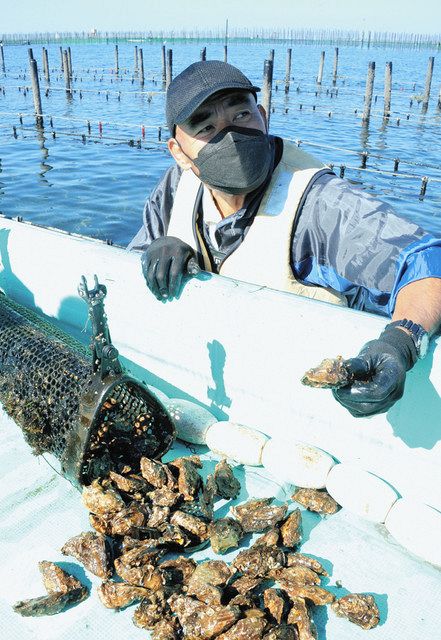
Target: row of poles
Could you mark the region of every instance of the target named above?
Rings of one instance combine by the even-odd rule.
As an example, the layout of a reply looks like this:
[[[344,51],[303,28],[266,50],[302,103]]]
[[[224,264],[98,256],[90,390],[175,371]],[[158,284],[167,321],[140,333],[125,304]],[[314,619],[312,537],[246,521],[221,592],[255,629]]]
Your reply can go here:
[[[262,104],[266,111],[269,123],[272,110],[273,74],[275,50],[271,48],[269,57],[264,61],[262,95]],[[38,123],[42,125],[42,110],[37,63],[33,56],[32,49],[28,49],[36,119]],[[373,97],[376,66],[373,60],[368,65],[362,122],[366,122],[370,119]],[[173,77],[173,50],[162,45],[162,80],[163,88],[167,89]],[[72,94],[71,82],[72,78],[72,55],[70,47],[64,50],[60,45],[61,70],[64,74],[66,93]],[[388,119],[391,115],[392,77],[392,62],[387,62],[385,69],[384,94],[384,105],[383,118]],[[430,96],[434,65],[434,57],[430,56],[426,76],[424,93],[421,98],[423,113],[427,112]],[[134,67],[135,75],[139,77],[141,85],[145,83],[143,49],[135,45],[134,52]],[[288,47],[286,59],[284,90],[286,94],[290,91],[292,56],[292,49]],[[47,84],[51,83],[47,49],[43,47],[43,69]],[[316,82],[319,87],[322,86],[325,60],[324,50],[321,54]],[[332,81],[335,87],[338,75],[339,48],[335,47]],[[120,73],[118,45],[115,45],[115,62],[116,74]],[[207,55],[206,46],[200,51],[200,59],[205,61]],[[224,61],[228,56],[227,45],[224,45]],[[4,62],[1,46],[0,51],[0,67]],[[441,88],[437,106],[441,110]]]

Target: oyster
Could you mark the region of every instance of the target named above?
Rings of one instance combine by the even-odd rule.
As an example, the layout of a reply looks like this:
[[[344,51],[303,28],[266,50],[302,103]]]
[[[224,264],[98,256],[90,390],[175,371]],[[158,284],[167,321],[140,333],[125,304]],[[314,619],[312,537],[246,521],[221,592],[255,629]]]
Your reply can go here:
[[[287,622],[296,626],[297,628],[299,640],[316,640],[316,636],[314,632],[314,628],[311,620],[309,616],[306,604],[303,598],[299,597],[291,599],[292,605],[287,618]]]
[[[294,509],[280,526],[280,531],[283,545],[287,547],[293,547],[300,543],[302,535],[302,528],[301,513],[299,509]]]
[[[225,459],[216,464],[214,471],[214,480],[216,487],[216,494],[224,499],[233,499],[237,498],[241,488],[240,482],[235,478],[232,468]]]
[[[111,531],[112,535],[122,535],[120,536],[129,535],[135,529],[141,527],[145,524],[146,517],[146,513],[137,502],[132,502],[132,503],[117,513],[111,520]]]
[[[190,581],[187,591],[187,595],[196,597],[200,601],[208,605],[220,605],[223,597],[223,590],[221,587],[202,582]]]
[[[300,598],[311,601],[315,605],[323,605],[332,603],[335,599],[334,595],[322,587],[317,585],[303,585],[297,584],[279,577],[278,582],[281,588],[287,593],[291,600],[295,598]]]
[[[199,456],[190,456],[186,457],[178,458],[168,463],[169,467],[178,474],[178,491],[183,497],[185,501],[193,501],[197,495],[202,484],[202,479],[197,469],[202,467],[202,466]]]
[[[165,506],[153,505],[150,514],[146,523],[147,526],[154,528],[159,526],[167,522],[171,512],[170,507]]]
[[[320,584],[320,576],[314,571],[304,566],[298,565],[294,565],[292,566],[273,570],[269,575],[276,580],[282,579],[286,585],[290,582],[301,585],[309,585]]]
[[[354,377],[348,366],[341,356],[333,359],[324,359],[318,366],[307,371],[300,380],[305,385],[313,387],[332,389],[339,388],[348,385],[353,381]]]
[[[200,541],[206,540],[208,537],[208,527],[206,522],[195,516],[191,515],[177,509],[173,514],[170,519],[171,524],[179,526],[186,531],[200,539]]]
[[[174,489],[176,485],[175,479],[167,466],[159,462],[143,456],[140,461],[141,471],[143,478],[154,487],[159,489],[166,487],[170,489]]]
[[[78,589],[84,587],[78,579],[66,572],[53,562],[45,561],[41,561],[38,565],[43,581],[44,586],[48,594],[59,593],[66,593],[71,590]]]
[[[271,588],[266,588],[263,593],[263,598],[264,606],[268,611],[270,615],[270,620],[275,623],[280,624],[282,621],[286,605],[286,602],[282,594],[279,593],[277,589]]]
[[[238,578],[232,583],[232,587],[240,594],[246,594],[253,590],[257,585],[261,583],[261,579],[258,577],[252,577],[248,575],[245,575]]]
[[[189,583],[193,583],[196,581],[214,585],[216,586],[221,585],[225,585],[231,577],[233,573],[233,569],[221,560],[208,560],[196,566]]]
[[[291,498],[307,509],[321,514],[333,514],[337,512],[339,508],[338,503],[324,490],[320,490],[307,488],[298,488]]]
[[[277,525],[261,536],[255,541],[253,546],[277,546],[280,540],[280,529]]]
[[[263,618],[249,617],[248,618],[240,619],[227,631],[218,636],[219,639],[224,640],[261,640],[264,630],[267,625],[267,621]]]
[[[147,494],[148,498],[152,502],[154,506],[169,507],[173,507],[177,503],[180,498],[180,494],[167,487],[162,487],[164,488],[159,488],[152,491]]]
[[[208,605],[187,596],[177,596],[175,600],[171,602],[171,608],[176,614],[183,629],[184,636],[208,640],[215,637],[228,630],[238,619],[240,615],[240,611],[239,607],[230,606]]]
[[[290,567],[296,565],[300,565],[306,567],[310,569],[316,573],[324,576],[328,576],[328,574],[320,562],[303,554],[296,552],[286,553],[286,567]]]
[[[158,589],[162,587],[162,581],[158,578],[154,579],[154,574],[156,568],[154,564],[145,563],[138,566],[125,563],[122,557],[115,560],[115,569],[117,574],[126,582],[131,585],[147,587],[151,589],[154,587]]]
[[[365,629],[370,629],[375,627],[379,623],[380,613],[372,595],[354,593],[341,597],[332,604],[332,608],[337,615],[348,618],[352,622]]]
[[[254,595],[249,593],[243,594],[239,593],[231,598],[228,603],[229,605],[234,606],[232,605],[239,606],[242,610],[247,609],[251,609],[257,607],[259,604],[258,598]],[[260,579],[255,581],[260,585]]]
[[[201,495],[199,498],[199,504],[202,514],[210,520],[213,518],[213,504],[217,489],[216,483],[213,476],[211,474],[207,476],[207,479],[202,489]]]
[[[175,572],[175,579],[177,583],[183,585],[187,585],[191,577],[197,566],[195,561],[191,558],[180,556],[175,559],[169,560],[162,562],[159,566],[160,570],[172,568]]]
[[[283,551],[275,547],[270,547],[260,546],[250,548],[240,552],[234,560],[232,564],[237,570],[252,577],[263,577],[269,574],[270,570],[281,568],[285,562],[285,557]]]
[[[89,513],[89,521],[91,526],[99,533],[103,535],[112,535],[112,525],[113,513],[105,516],[99,516],[93,513]]]
[[[31,616],[35,617],[40,616],[57,614],[64,610],[69,605],[80,602],[88,596],[88,588],[82,587],[73,589],[63,592],[54,592],[44,596],[17,602],[13,607],[14,611],[25,617]]]
[[[142,500],[146,493],[152,489],[152,485],[146,481],[143,477],[134,474],[127,476],[122,475],[110,470],[109,477],[118,490],[130,495],[134,500],[142,501]]]
[[[83,564],[85,568],[95,575],[103,579],[107,579],[113,574],[111,553],[105,537],[103,535],[93,532],[85,532],[69,539],[64,545],[61,550],[64,555],[68,555],[74,557]]]
[[[233,515],[241,524],[244,532],[258,532],[274,526],[285,517],[288,506],[285,504],[278,506],[272,504],[274,498],[266,498],[262,499],[253,499],[243,504],[233,507],[231,511]]]
[[[119,609],[126,607],[136,601],[149,596],[150,592],[149,589],[120,582],[105,581],[97,589],[99,597],[104,606],[108,608]]]
[[[88,486],[83,487],[82,496],[83,503],[88,510],[93,513],[101,516],[105,516],[119,511],[124,508],[125,504],[119,493],[111,487],[104,488],[98,479],[96,479]]]
[[[295,626],[286,624],[281,624],[274,627],[263,636],[263,640],[299,640],[298,632]]]
[[[237,548],[243,536],[243,530],[240,523],[232,518],[223,518],[213,521],[209,526],[209,534],[211,546],[214,552],[218,554],[222,554],[233,548]]]
[[[158,622],[153,629],[151,636],[152,640],[177,640],[180,636],[180,627],[177,618],[165,617]]]
[[[158,591],[143,599],[134,612],[132,620],[136,627],[148,629],[153,629],[161,620],[167,608],[166,598],[164,592]]]

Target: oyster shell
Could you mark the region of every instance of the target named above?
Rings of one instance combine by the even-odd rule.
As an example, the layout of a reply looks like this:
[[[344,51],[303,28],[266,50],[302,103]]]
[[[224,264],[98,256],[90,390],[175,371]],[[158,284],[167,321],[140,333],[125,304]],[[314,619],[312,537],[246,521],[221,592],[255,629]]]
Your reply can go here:
[[[158,591],[143,599],[134,612],[132,619],[135,626],[151,630],[160,622],[167,608],[167,603],[165,595],[163,591]]]
[[[180,626],[177,618],[171,617],[165,617],[157,623],[153,629],[151,636],[152,640],[177,640],[180,636]]]
[[[337,512],[339,508],[338,503],[328,494],[326,490],[321,490],[306,488],[298,488],[291,498],[309,510],[322,514],[333,514]]]
[[[268,588],[263,591],[263,600],[264,606],[268,611],[269,615],[269,619],[273,622],[280,624],[284,616],[284,612],[286,607],[286,602],[282,594],[279,593],[279,591],[273,588]]]
[[[248,575],[243,575],[232,582],[232,587],[240,594],[247,594],[254,589],[257,585],[261,583],[261,577],[252,577]]]
[[[233,473],[233,469],[227,461],[224,459],[216,464],[214,471],[214,480],[216,487],[216,494],[222,498],[228,500],[237,498],[241,488],[240,482],[235,477]]]
[[[298,632],[295,626],[286,624],[281,624],[276,626],[271,629],[263,636],[263,640],[299,640]]]
[[[348,385],[353,381],[354,377],[350,370],[341,356],[331,359],[325,359],[316,367],[310,369],[301,377],[301,382],[305,385],[318,388],[322,388],[333,389],[342,387]]]
[[[133,502],[117,513],[111,520],[111,535],[130,535],[131,532],[137,528],[142,527],[145,523],[146,517],[146,513],[137,502]]]
[[[253,547],[254,546],[276,546],[279,544],[281,535],[280,534],[280,529],[277,525],[255,540]]]
[[[288,623],[296,626],[297,628],[299,640],[316,640],[316,635],[314,632],[314,626],[309,616],[306,604],[303,598],[299,597],[291,599],[292,605],[287,618]]]
[[[179,596],[172,602],[171,607],[176,614],[182,627],[184,636],[208,640],[215,637],[228,630],[238,619],[240,615],[240,611],[239,607],[230,606],[208,605],[187,596]]]
[[[274,570],[270,572],[270,577],[271,577],[278,581],[283,580],[285,584],[292,583],[302,585],[309,585],[320,584],[320,576],[314,571],[304,566],[298,565],[295,565]]]
[[[82,587],[69,590],[65,592],[55,592],[47,595],[17,602],[13,607],[15,612],[27,617],[31,616],[35,617],[47,615],[54,615],[61,612],[69,605],[80,602],[88,596],[88,588]]]
[[[323,605],[332,603],[335,599],[334,595],[322,587],[317,585],[303,585],[297,584],[279,577],[278,582],[280,586],[288,595],[293,602],[293,598],[300,598],[311,601],[315,605]]]
[[[176,510],[170,518],[170,523],[178,526],[195,536],[196,536],[202,541],[208,539],[208,527],[206,522],[197,517],[179,510]]]
[[[160,564],[159,567],[162,570],[171,568],[175,570],[175,578],[177,583],[184,586],[188,585],[188,583],[197,566],[195,561],[191,558],[183,556],[176,557],[178,558],[165,561]]]
[[[267,621],[263,618],[249,617],[248,618],[240,619],[227,631],[218,636],[219,639],[224,640],[259,640],[262,638],[264,630],[267,625]]]
[[[104,606],[108,608],[119,609],[126,607],[136,601],[149,596],[150,592],[148,589],[141,587],[119,582],[105,581],[97,589],[99,597]]]
[[[53,562],[45,561],[38,562],[39,569],[42,576],[44,586],[48,594],[57,593],[66,593],[71,590],[75,589],[79,589],[83,587],[82,583],[72,575],[66,572]]]
[[[281,568],[285,562],[285,556],[282,550],[274,547],[257,546],[240,552],[234,560],[232,564],[237,570],[252,577],[263,577],[269,574],[270,570]]]
[[[176,482],[168,467],[160,462],[151,459],[143,456],[140,461],[141,473],[144,479],[155,488],[160,489],[166,487],[173,490],[176,486]]]
[[[178,474],[178,490],[185,501],[193,501],[197,495],[202,484],[202,479],[197,469],[202,467],[202,464],[198,456],[186,457],[178,458],[168,463],[169,467]]]
[[[274,498],[265,498],[261,499],[252,499],[243,504],[235,506],[231,510],[233,515],[241,524],[244,532],[258,532],[274,526],[285,517],[288,506],[285,504],[278,506],[272,504]]]
[[[305,555],[298,552],[292,552],[286,554],[286,567],[290,567],[296,565],[300,565],[306,567],[310,569],[316,573],[324,576],[328,576],[328,574],[324,568],[318,560],[309,557]]]
[[[104,516],[118,512],[125,507],[124,501],[118,492],[110,486],[105,488],[101,484],[100,480],[96,479],[88,486],[84,486],[82,492],[82,499],[85,506],[89,511],[97,515]]]
[[[210,520],[213,518],[213,504],[217,489],[217,486],[213,475],[209,474],[207,477],[206,481],[203,485],[201,494],[199,498],[199,504],[202,514]]]
[[[113,574],[112,561],[109,545],[103,535],[93,532],[84,532],[69,539],[60,550],[64,555],[68,555],[74,557],[83,564],[85,568],[95,575],[103,579],[107,579]]]
[[[222,518],[212,522],[209,526],[208,530],[212,549],[215,553],[220,554],[226,553],[230,549],[238,547],[243,535],[243,530],[240,523],[232,518]]]
[[[379,610],[372,595],[352,593],[342,597],[335,601],[331,606],[335,613],[340,616],[348,618],[352,622],[365,629],[373,629],[379,622],[380,617]]]
[[[287,547],[293,547],[300,543],[302,536],[302,528],[301,513],[299,509],[294,509],[280,526],[280,532],[283,545]]]

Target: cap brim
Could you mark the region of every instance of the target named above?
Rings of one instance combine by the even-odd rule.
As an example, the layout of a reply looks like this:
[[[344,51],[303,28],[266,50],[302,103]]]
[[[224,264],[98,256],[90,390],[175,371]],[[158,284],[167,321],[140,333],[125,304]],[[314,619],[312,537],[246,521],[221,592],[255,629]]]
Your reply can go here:
[[[183,124],[196,110],[200,106],[210,97],[219,92],[231,89],[232,90],[239,90],[254,93],[260,92],[260,88],[252,85],[245,86],[241,83],[226,83],[220,84],[215,87],[206,88],[205,90],[201,92],[188,104],[186,106],[175,120],[175,125]]]

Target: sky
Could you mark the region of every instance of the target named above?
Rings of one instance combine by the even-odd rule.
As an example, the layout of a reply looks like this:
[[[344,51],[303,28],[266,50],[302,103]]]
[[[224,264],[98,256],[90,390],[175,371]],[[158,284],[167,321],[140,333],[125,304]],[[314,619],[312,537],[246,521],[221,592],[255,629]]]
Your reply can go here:
[[[0,0],[0,33],[21,33],[71,31],[89,31],[94,28],[100,31],[158,30],[223,29],[227,18],[231,28],[279,28],[298,29],[302,28],[389,31],[396,32],[431,33],[441,32],[441,0],[424,0],[420,3],[412,0],[333,0],[193,0],[118,0]]]

